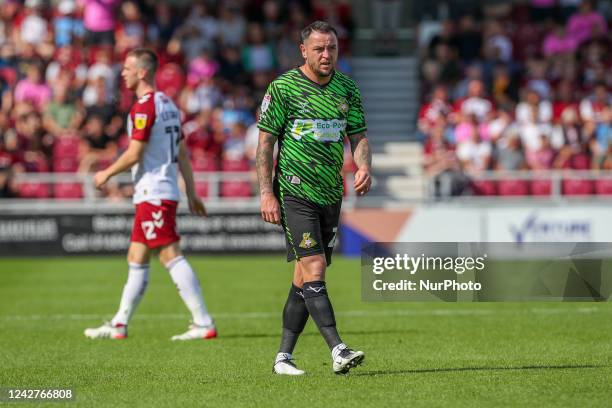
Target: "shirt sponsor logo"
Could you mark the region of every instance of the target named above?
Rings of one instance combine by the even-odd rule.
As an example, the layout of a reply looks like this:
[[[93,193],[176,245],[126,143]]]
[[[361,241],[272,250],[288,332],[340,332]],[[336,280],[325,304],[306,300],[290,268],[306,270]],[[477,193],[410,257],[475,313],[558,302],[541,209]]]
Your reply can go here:
[[[148,118],[147,114],[137,113],[135,115],[134,121],[134,125],[136,129],[141,130],[145,128],[147,124],[147,120]]]
[[[344,137],[346,126],[346,120],[333,119],[329,120],[313,120],[295,119],[291,132],[292,137],[297,140],[301,140],[302,137],[309,136],[315,140],[321,142],[336,142],[340,140]]]

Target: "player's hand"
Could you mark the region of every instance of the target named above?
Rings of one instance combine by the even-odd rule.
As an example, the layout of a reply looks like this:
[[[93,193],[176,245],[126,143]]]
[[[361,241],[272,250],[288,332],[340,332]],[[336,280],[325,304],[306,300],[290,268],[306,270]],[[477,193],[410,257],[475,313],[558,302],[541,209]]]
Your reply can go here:
[[[203,217],[207,217],[207,212],[204,204],[200,197],[196,196],[190,196],[189,198],[188,196],[188,201],[190,212],[195,215]]]
[[[280,225],[280,207],[278,201],[272,192],[269,192],[261,194],[261,214],[264,221],[275,224]]]
[[[371,185],[371,179],[370,172],[368,168],[361,168],[356,171],[355,175],[354,184],[354,188],[357,194],[362,196],[368,193],[370,189]]]
[[[93,180],[94,180],[94,184],[97,189],[101,189],[108,180],[109,178],[105,171],[99,171],[95,173]]]

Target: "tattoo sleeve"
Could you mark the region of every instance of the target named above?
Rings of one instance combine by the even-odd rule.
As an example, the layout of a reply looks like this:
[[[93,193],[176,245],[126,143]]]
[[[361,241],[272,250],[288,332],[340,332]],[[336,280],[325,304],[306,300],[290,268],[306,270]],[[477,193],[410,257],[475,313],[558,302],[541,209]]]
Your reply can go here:
[[[369,169],[371,166],[372,158],[371,151],[368,140],[363,133],[359,133],[348,137],[349,139],[352,153],[355,163],[358,167],[362,167],[367,166]]]
[[[276,136],[266,132],[260,131],[258,144],[256,152],[256,165],[260,189],[260,194],[271,192],[273,191],[272,181],[273,157],[274,145],[276,141]]]

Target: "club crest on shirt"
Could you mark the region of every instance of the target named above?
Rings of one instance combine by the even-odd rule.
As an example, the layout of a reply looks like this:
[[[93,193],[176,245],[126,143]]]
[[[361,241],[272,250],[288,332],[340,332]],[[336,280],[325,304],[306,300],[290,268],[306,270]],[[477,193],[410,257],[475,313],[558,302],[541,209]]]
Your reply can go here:
[[[145,128],[147,123],[147,118],[148,120],[147,114],[137,113],[136,112],[134,119],[134,125],[136,129],[141,130]]]
[[[317,245],[317,243],[314,239],[310,237],[311,233],[307,232],[309,233],[303,233],[303,238],[300,244],[299,243],[299,247],[306,249],[312,248],[313,247]]]
[[[272,99],[271,95],[269,94],[265,94],[262,101],[260,110],[262,115],[264,113],[268,108]]]
[[[346,101],[344,101],[338,105],[338,109],[343,113],[347,113],[349,108],[348,103],[347,105]]]

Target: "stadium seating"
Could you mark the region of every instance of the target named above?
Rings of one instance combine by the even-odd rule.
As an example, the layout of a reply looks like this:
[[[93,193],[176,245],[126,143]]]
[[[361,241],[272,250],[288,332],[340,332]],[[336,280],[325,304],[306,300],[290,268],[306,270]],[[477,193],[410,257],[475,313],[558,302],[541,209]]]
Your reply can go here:
[[[562,194],[570,196],[581,195],[588,195],[593,194],[594,189],[594,185],[593,181],[589,180],[581,179],[563,179],[562,182]]]
[[[478,180],[472,182],[472,188],[474,195],[483,196],[491,196],[497,194],[497,187],[495,182],[491,181],[486,181]]]
[[[598,195],[612,195],[612,179],[599,179],[594,181],[595,193]]]
[[[251,184],[247,181],[223,181],[221,184],[220,193],[221,197],[246,198],[251,197],[252,193],[251,188]],[[250,169],[249,162],[245,159],[241,160],[223,160],[221,164],[221,170],[225,172],[243,172],[247,173]]]
[[[523,196],[529,194],[529,183],[524,180],[500,180],[498,183],[498,194],[502,196]]]
[[[54,185],[54,197],[58,199],[78,199],[83,198],[83,190],[81,184],[77,183],[59,183]]]
[[[547,196],[551,195],[552,191],[552,184],[551,180],[541,179],[534,179],[529,183],[530,187],[530,191],[531,195],[538,196]]]
[[[202,153],[196,153],[191,159],[192,167],[194,172],[214,172],[219,170],[219,166],[217,164],[216,158],[206,155]],[[195,184],[196,193],[202,197],[208,197],[210,192],[210,181],[196,181]]]

